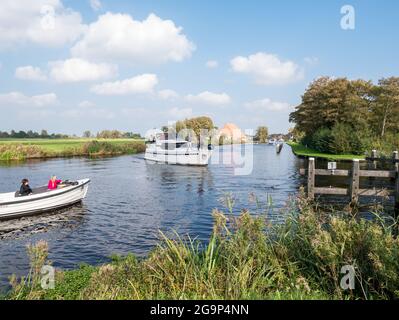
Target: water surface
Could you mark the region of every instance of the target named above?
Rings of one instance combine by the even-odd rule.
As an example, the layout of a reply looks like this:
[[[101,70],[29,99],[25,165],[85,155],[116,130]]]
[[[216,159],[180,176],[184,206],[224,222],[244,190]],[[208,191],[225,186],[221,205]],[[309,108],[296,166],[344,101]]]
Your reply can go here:
[[[5,288],[10,274],[24,275],[28,269],[26,245],[42,239],[49,243],[50,259],[56,267],[73,268],[82,263],[98,264],[107,261],[112,254],[126,254],[130,252],[142,257],[154,247],[159,235],[158,230],[167,232],[173,229],[182,234],[188,234],[201,240],[208,239],[212,226],[212,209],[225,209],[222,200],[227,192],[234,196],[236,210],[249,207],[255,212],[257,205],[252,201],[255,194],[264,205],[270,195],[273,200],[273,209],[266,212],[271,221],[278,222],[284,220],[284,215],[281,211],[290,196],[296,193],[301,182],[298,172],[302,162],[293,155],[289,147],[285,146],[281,154],[277,155],[273,146],[254,145],[253,170],[251,174],[246,176],[235,176],[233,166],[224,164],[212,164],[207,167],[191,167],[154,164],[147,163],[142,155],[92,159],[84,158],[58,159],[43,161],[33,161],[0,166],[0,192],[8,192],[18,188],[20,178],[28,177],[33,185],[45,184],[49,176],[54,174],[64,179],[90,178],[92,182],[87,197],[82,204],[51,214],[8,221],[0,222],[0,287]],[[231,151],[231,147],[224,147],[222,152],[228,155]]]

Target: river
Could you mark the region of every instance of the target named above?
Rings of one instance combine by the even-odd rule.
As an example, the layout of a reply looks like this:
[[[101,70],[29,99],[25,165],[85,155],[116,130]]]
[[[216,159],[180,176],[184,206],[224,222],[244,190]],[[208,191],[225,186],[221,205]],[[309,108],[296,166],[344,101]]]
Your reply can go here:
[[[10,274],[25,275],[29,267],[26,252],[27,244],[43,240],[48,241],[50,253],[49,257],[55,267],[67,269],[76,267],[81,263],[98,264],[108,261],[111,255],[133,253],[140,257],[146,254],[155,246],[159,236],[159,230],[166,232],[176,231],[206,241],[212,229],[212,209],[226,209],[222,200],[229,192],[234,199],[236,212],[246,207],[257,213],[265,213],[270,221],[277,223],[284,220],[284,208],[290,196],[296,194],[301,181],[298,173],[303,161],[295,157],[288,146],[284,147],[281,154],[277,155],[274,147],[266,145],[253,145],[253,169],[250,174],[241,176],[235,175],[234,166],[227,164],[211,164],[207,167],[192,167],[152,164],[146,162],[141,155],[91,159],[85,158],[57,159],[0,165],[0,192],[9,192],[17,188],[21,178],[28,177],[32,186],[45,184],[50,176],[54,174],[63,179],[91,178],[91,182],[87,198],[80,204],[51,214],[0,222],[0,286],[4,291],[7,286]],[[236,152],[238,147],[225,146],[214,151],[226,155]],[[260,209],[254,200],[255,195],[264,206]],[[269,196],[272,200],[272,205],[265,211]]]

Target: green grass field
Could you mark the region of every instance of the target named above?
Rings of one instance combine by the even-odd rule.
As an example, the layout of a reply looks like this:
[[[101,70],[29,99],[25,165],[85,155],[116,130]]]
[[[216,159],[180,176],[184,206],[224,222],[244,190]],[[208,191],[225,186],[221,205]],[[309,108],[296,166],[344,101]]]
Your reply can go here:
[[[298,156],[311,157],[328,159],[329,160],[344,160],[363,159],[366,157],[357,155],[349,154],[338,155],[330,154],[323,153],[313,149],[307,147],[301,144],[294,142],[288,142],[287,144],[291,147],[294,154]]]
[[[145,148],[144,140],[136,139],[88,139],[78,138],[76,139],[0,139],[0,160],[20,160],[36,158],[66,157],[75,156],[100,155],[111,155],[130,154],[143,152]]]
[[[52,152],[62,152],[67,149],[72,148],[79,147],[88,142],[95,140],[103,142],[108,142],[112,144],[118,145],[131,142],[140,141],[144,141],[137,139],[104,139],[82,138],[78,138],[76,139],[0,139],[0,145],[9,144],[18,144],[35,146],[39,146],[47,151]]]

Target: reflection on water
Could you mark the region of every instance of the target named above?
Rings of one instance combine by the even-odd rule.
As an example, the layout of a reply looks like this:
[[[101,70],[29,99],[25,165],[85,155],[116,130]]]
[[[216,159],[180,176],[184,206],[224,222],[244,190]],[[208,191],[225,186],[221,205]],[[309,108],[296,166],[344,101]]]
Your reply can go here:
[[[253,172],[246,176],[235,176],[232,165],[212,164],[208,167],[171,166],[146,162],[141,155],[94,159],[83,158],[57,159],[42,161],[32,161],[10,165],[0,165],[0,192],[7,192],[18,189],[20,178],[29,177],[32,186],[45,184],[50,176],[54,174],[63,179],[91,178],[91,182],[87,198],[82,205],[78,205],[56,213],[10,221],[0,222],[0,286],[5,286],[8,276],[14,273],[21,275],[27,273],[28,263],[26,253],[26,245],[42,239],[49,243],[50,259],[56,267],[69,268],[75,267],[80,263],[101,263],[107,261],[112,254],[126,254],[130,252],[140,256],[147,254],[158,240],[158,229],[167,232],[173,229],[182,234],[188,233],[193,237],[203,240],[207,240],[212,229],[212,212],[213,208],[224,209],[220,199],[230,192],[234,197],[236,209],[250,208],[254,212],[262,212],[254,201],[248,201],[252,193],[264,204],[272,197],[274,210],[267,212],[269,221],[280,222],[285,216],[279,211],[285,204],[290,194],[295,194],[303,178],[299,177],[299,167],[305,165],[294,156],[289,148],[284,148],[281,154],[277,155],[273,146],[259,145],[254,147],[254,157]],[[229,147],[223,147],[222,151],[228,159],[230,152],[237,152]]]

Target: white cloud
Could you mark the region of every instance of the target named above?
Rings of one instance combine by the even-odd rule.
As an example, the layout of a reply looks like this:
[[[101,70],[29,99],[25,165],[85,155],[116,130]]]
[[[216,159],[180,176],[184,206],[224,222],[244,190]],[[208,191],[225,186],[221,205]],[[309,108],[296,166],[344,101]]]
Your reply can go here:
[[[269,111],[277,112],[286,111],[287,111],[293,108],[292,107],[289,103],[283,102],[272,101],[271,99],[267,98],[259,100],[258,100],[251,102],[245,103],[245,105],[244,105],[248,110],[256,112]]]
[[[31,96],[28,96],[20,92],[12,92],[4,94],[0,94],[0,106],[13,106],[17,105],[24,106],[29,106],[42,107],[52,105],[54,105],[58,103],[57,97],[55,93],[51,93]]]
[[[90,0],[90,5],[93,10],[96,11],[100,10],[102,8],[102,4],[101,4],[100,0]]]
[[[157,75],[153,74],[144,74],[132,78],[114,82],[106,82],[92,87],[91,90],[93,92],[100,95],[122,95],[142,93],[149,93],[153,92],[154,87],[158,84],[158,80]]]
[[[8,48],[18,44],[30,43],[34,43],[47,46],[59,46],[76,41],[85,29],[80,13],[64,7],[61,0],[17,0],[2,0],[0,3],[0,48]]]
[[[230,96],[225,93],[214,93],[207,91],[206,91],[196,95],[188,95],[187,94],[186,99],[188,102],[201,103],[210,105],[221,106],[228,104],[232,101],[231,100]]]
[[[178,93],[173,90],[167,89],[163,90],[161,90],[158,92],[158,96],[163,100],[171,100],[175,99],[179,97]]]
[[[277,55],[260,52],[246,57],[240,56],[236,57],[230,61],[233,71],[239,73],[248,74],[254,77],[256,83],[260,85],[272,85],[276,84],[278,85],[290,83],[302,79],[304,75],[302,69],[292,61],[281,61]]]
[[[21,67],[18,67],[15,72],[15,77],[22,80],[41,81],[43,81],[47,79],[47,77],[42,71],[40,68],[31,66],[25,66]]]
[[[170,116],[176,119],[181,119],[186,118],[192,116],[192,112],[193,113],[191,108],[179,108],[175,107],[168,110],[168,116]]]
[[[50,74],[53,79],[58,82],[69,82],[92,81],[101,80],[113,77],[117,74],[117,67],[113,65],[102,63],[97,64],[89,62],[85,60],[76,58],[72,58],[67,60],[61,61],[50,62]]]
[[[132,64],[147,63],[161,63],[169,61],[181,61],[190,56],[195,47],[182,32],[182,28],[175,25],[173,21],[169,20],[163,20],[154,14],[150,14],[145,20],[141,21],[134,20],[129,14],[119,14],[107,13],[100,16],[97,21],[91,24],[81,40],[71,49],[72,56],[104,61],[109,60],[125,61]]]
[[[210,60],[206,62],[206,67],[209,68],[217,68],[219,65],[218,61],[212,60]]]

